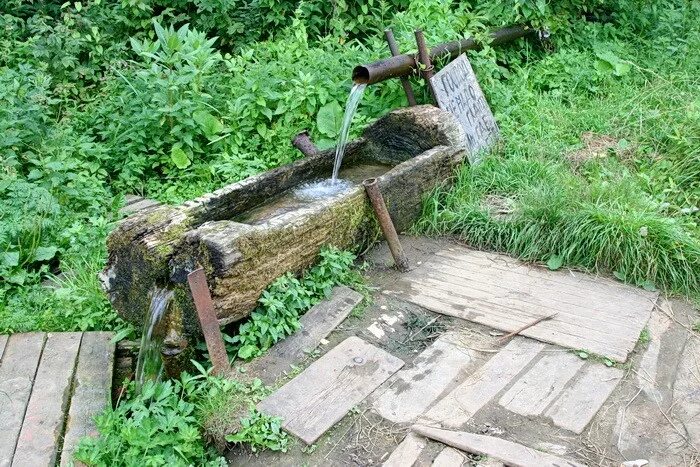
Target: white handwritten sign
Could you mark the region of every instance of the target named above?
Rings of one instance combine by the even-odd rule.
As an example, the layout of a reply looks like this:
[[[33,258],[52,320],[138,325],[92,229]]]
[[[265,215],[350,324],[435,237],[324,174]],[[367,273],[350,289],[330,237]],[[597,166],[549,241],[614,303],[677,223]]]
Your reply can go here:
[[[484,151],[488,150],[498,137],[498,127],[466,55],[462,54],[432,77],[431,82],[437,102],[439,107],[452,113],[464,128],[466,135],[470,163],[475,164]]]

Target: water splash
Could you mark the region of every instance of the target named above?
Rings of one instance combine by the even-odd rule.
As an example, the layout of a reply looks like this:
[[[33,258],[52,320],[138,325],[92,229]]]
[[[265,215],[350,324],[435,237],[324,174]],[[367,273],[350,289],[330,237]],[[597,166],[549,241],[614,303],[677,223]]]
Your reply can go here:
[[[151,293],[151,300],[149,308],[148,317],[144,324],[139,352],[137,361],[137,365],[134,379],[137,387],[137,391],[140,391],[144,383],[148,380],[153,380],[157,381],[161,379],[163,368],[161,353],[161,343],[158,339],[154,339],[153,332],[155,328],[160,322],[164,315],[173,296],[173,291],[161,288],[156,288]]]
[[[338,179],[326,179],[319,181],[306,183],[301,185],[294,190],[294,194],[299,200],[306,201],[312,201],[320,199],[324,199],[342,192],[354,186],[351,181]]]
[[[332,176],[332,180],[336,181],[338,176],[347,144],[350,126],[367,84],[355,83],[352,88],[347,102],[337,146],[336,147],[335,158]]]

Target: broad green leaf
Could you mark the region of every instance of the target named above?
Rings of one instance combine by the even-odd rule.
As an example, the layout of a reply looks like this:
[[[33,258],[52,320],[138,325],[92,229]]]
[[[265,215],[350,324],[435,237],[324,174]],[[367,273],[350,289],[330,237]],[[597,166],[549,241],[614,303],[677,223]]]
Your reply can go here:
[[[49,246],[47,247],[38,247],[34,255],[34,261],[47,261],[53,258],[56,254],[58,250],[55,246]]]
[[[340,133],[341,125],[342,125],[343,111],[340,105],[335,100],[321,107],[321,108],[318,112],[316,120],[318,131],[327,137],[334,138]]]
[[[0,258],[2,259],[1,265],[7,268],[14,267],[19,265],[19,260],[20,256],[19,252],[9,251],[11,252],[4,252]]]
[[[563,264],[563,259],[564,259],[562,255],[551,255],[549,259],[546,264],[547,264],[547,267],[551,270],[556,270],[560,269]]]
[[[207,138],[211,140],[224,131],[224,125],[215,116],[208,112],[204,111],[197,111],[193,113],[193,118],[202,130]]]
[[[185,151],[178,147],[173,147],[171,151],[171,159],[176,166],[180,169],[184,169],[188,167],[191,163],[190,159]]]

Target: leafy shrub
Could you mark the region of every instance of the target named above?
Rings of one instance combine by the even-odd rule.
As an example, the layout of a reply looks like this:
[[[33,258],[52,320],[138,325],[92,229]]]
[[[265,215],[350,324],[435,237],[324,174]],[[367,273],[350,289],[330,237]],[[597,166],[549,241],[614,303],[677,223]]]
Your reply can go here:
[[[266,450],[286,452],[289,441],[287,434],[282,431],[282,419],[278,417],[272,417],[261,413],[254,408],[251,408],[248,417],[241,419],[241,428],[237,433],[226,436],[226,441],[234,443],[243,443],[250,447],[253,452],[260,450]]]
[[[361,277],[351,269],[355,257],[352,253],[331,247],[327,247],[321,250],[319,263],[308,270],[298,279],[288,273],[274,281],[262,294],[259,300],[259,304],[251,314],[249,320],[241,325],[236,336],[227,339],[229,343],[233,344],[237,347],[236,354],[239,358],[248,359],[261,355],[275,343],[299,329],[299,317],[310,308],[328,295],[334,286],[343,284],[348,285],[361,284]]]

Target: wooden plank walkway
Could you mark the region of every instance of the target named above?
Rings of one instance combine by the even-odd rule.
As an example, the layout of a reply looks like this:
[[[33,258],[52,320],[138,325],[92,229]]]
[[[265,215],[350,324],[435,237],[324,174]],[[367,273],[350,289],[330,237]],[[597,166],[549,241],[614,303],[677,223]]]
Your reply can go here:
[[[607,279],[569,271],[553,271],[527,265],[507,256],[477,251],[461,247],[454,247],[441,250],[399,280],[399,290],[407,290],[406,297],[408,301],[433,311],[511,332],[540,318],[557,313],[554,318],[540,323],[523,331],[522,335],[574,349],[585,349],[620,362],[625,362],[650,316],[658,295]]]
[[[109,403],[115,345],[111,343],[112,333],[93,332],[87,333],[70,333],[31,333],[0,336],[0,421],[0,467],[11,466],[54,466],[59,459],[61,465],[67,465],[79,439],[84,435],[95,433],[93,418]]]

